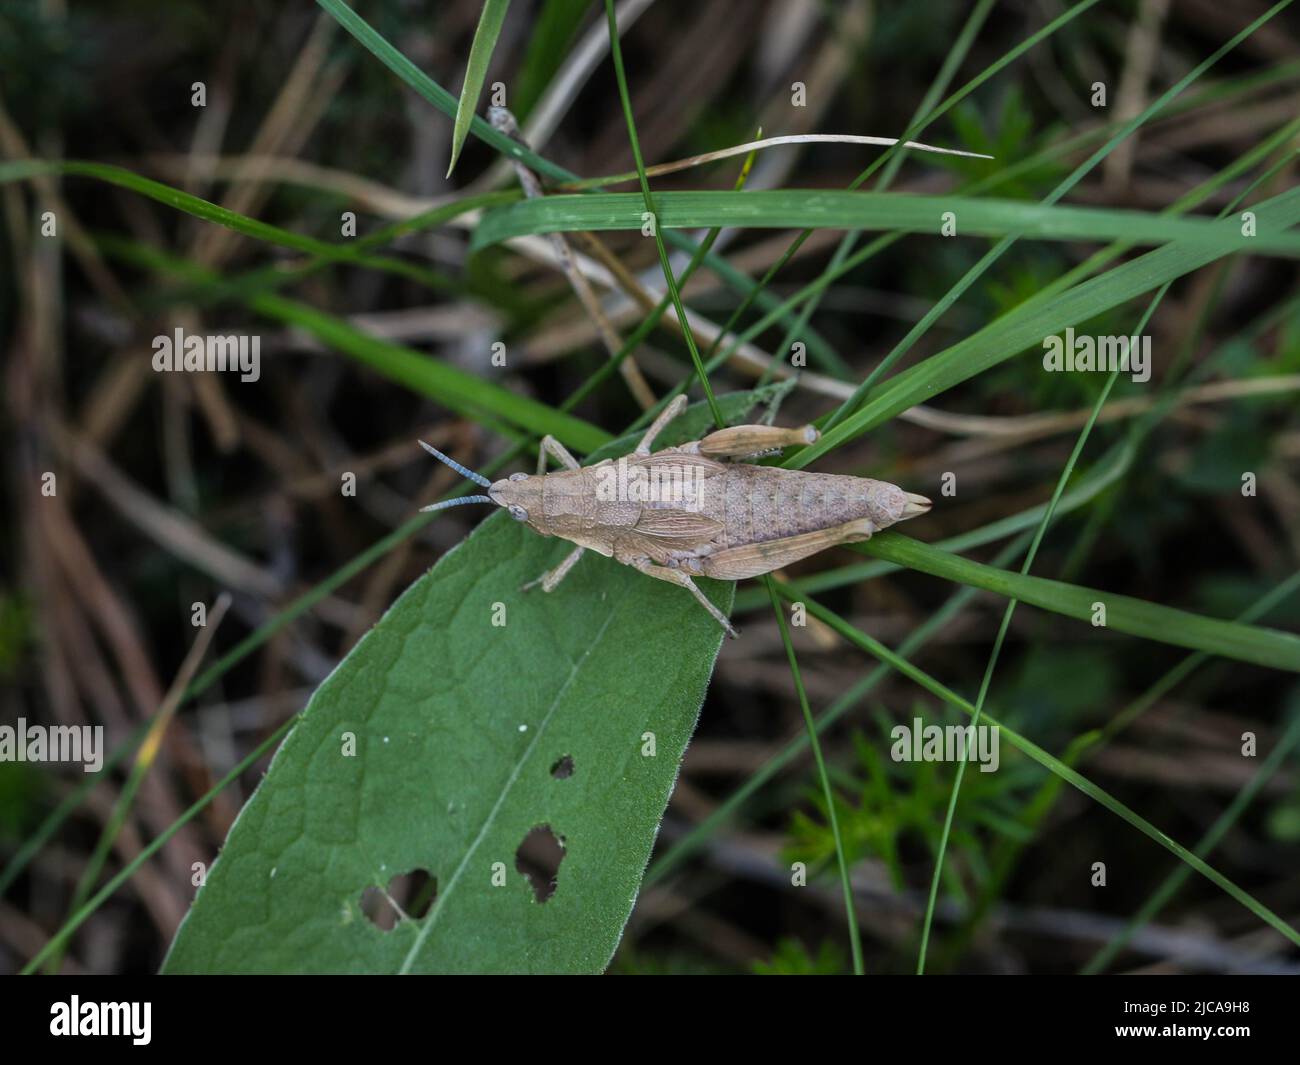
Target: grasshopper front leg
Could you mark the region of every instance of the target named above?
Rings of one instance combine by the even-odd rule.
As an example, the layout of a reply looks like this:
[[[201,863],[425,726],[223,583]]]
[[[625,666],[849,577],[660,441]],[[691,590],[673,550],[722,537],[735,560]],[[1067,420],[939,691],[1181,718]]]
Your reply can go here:
[[[635,456],[644,457],[651,454],[653,444],[662,430],[682,412],[689,403],[684,393],[674,398],[660,413],[654,420],[633,453]]]
[[[522,585],[520,590],[525,592],[540,584],[544,593],[550,593],[568,574],[584,554],[586,548],[578,545],[564,560],[553,569],[544,573],[539,577]]]
[[[557,438],[547,433],[540,442],[536,475],[541,476],[545,474],[547,455],[554,457],[561,465],[570,470],[577,470],[581,468],[580,463]],[[521,591],[527,591],[540,584],[544,593],[549,593],[559,584],[583,555],[585,548],[580,546],[574,549],[559,565],[535,579],[521,586]]]
[[[546,456],[550,453],[565,469],[574,470],[581,468],[578,461],[559,440],[547,433],[540,442],[536,475],[543,475],[546,471]]]

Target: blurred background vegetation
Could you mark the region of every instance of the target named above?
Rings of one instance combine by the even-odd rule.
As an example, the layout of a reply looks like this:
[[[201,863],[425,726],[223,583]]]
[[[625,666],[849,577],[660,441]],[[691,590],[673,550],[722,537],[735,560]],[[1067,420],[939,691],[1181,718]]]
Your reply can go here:
[[[217,284],[303,259],[88,176],[0,183],[0,341],[4,347],[5,510],[0,591],[0,720],[105,725],[113,749],[162,704],[192,641],[191,604],[234,595],[208,656],[215,661],[453,484],[413,446],[421,436],[479,468],[511,443]],[[110,163],[291,231],[335,243],[343,211],[356,212],[360,234],[467,193],[516,188],[515,174],[473,136],[447,179],[451,125],[309,3],[7,0],[0,15],[0,161],[65,158]],[[1291,260],[1237,256],[1176,282],[1150,324],[1158,383],[1180,352],[1200,378],[1147,436],[1123,478],[1056,526],[1034,572],[1218,617],[1235,617],[1295,572],[1300,543],[1300,290]],[[652,164],[782,133],[901,134],[935,82],[973,5],[852,0],[624,0],[622,36],[643,155]],[[1213,658],[1166,687],[1157,683],[1188,654],[1023,608],[1015,617],[988,702],[999,718],[1057,755],[1137,703],[1130,726],[1085,756],[1086,774],[1181,842],[1199,840],[1254,777],[1261,759],[1240,757],[1244,730],[1274,751],[1300,707],[1290,675]],[[1005,758],[1000,772],[966,774],[949,845],[929,969],[968,972],[1074,972],[1116,936],[1178,862],[1111,814],[1025,761]],[[825,805],[806,755],[794,758],[690,850],[652,870],[613,966],[613,972],[841,972],[849,965]],[[937,195],[1042,153],[993,195],[1039,201],[1096,145],[1071,140],[1134,113],[1266,9],[1261,2],[1099,3],[1007,66],[927,131],[926,142],[990,154],[994,161],[909,158],[892,189]],[[608,360],[596,331],[559,270],[506,244],[469,255],[473,218],[394,240],[383,253],[424,269],[421,279],[343,263],[296,278],[283,292],[354,326],[557,407]],[[403,540],[269,636],[182,706],[103,866],[116,871],[292,713],[395,597],[479,519],[466,510]],[[939,502],[909,533],[933,542],[1046,500],[1104,377],[1045,373],[1032,349],[946,393],[928,419],[897,419],[828,457],[817,468],[886,478]],[[824,737],[871,972],[910,972],[955,767],[890,761],[888,729],[917,715],[956,723],[904,678],[887,674]],[[1069,194],[1070,202],[1160,211],[1296,118],[1300,20],[1289,10],[1260,29]],[[633,169],[599,5],[573,0],[514,0],[489,68],[540,154],[585,177]],[[804,727],[777,627],[764,597],[742,585],[744,639],[726,644],[659,838],[660,861]],[[783,401],[781,424],[799,424],[832,410],[920,318],[987,249],[987,241],[915,236],[899,241],[830,286],[806,329],[830,351]],[[61,963],[67,971],[154,971],[193,895],[192,863],[210,862],[262,767],[222,793],[80,929]],[[1210,884],[1192,876],[1110,965],[1117,969],[1298,970],[1297,950]],[[121,768],[105,777],[5,887],[0,904],[0,972],[21,969],[67,915],[126,782]],[[1290,922],[1300,917],[1300,780],[1290,756],[1249,797],[1215,851],[1214,864]],[[914,347],[908,365],[994,319],[1084,261],[1095,245],[1020,241]],[[357,11],[442,85],[457,92],[481,7],[477,1],[357,0]],[[905,572],[827,590],[821,601],[893,648],[934,614],[955,589]],[[1005,601],[976,593],[910,659],[973,699]],[[261,335],[261,382],[152,373],[150,340],[179,326],[189,332]],[[78,772],[0,762],[0,856],[8,862],[82,779]],[[879,150],[816,144],[758,154],[746,188],[846,188]],[[820,624],[793,632],[814,710],[852,693],[873,665]],[[958,88],[1067,8],[1054,0],[994,3],[950,83]],[[779,259],[792,233],[725,231],[715,250],[753,279]],[[661,325],[636,354],[659,394],[691,371],[680,333]],[[782,298],[821,275],[841,234],[817,230],[767,286]],[[641,412],[616,375],[574,410],[614,434]],[[1089,448],[1095,455],[1122,438],[1151,393],[1122,379]],[[721,325],[742,297],[703,269],[682,291],[691,309]],[[656,178],[657,189],[732,188],[741,159]],[[634,274],[662,281],[652,245],[626,232],[605,240]],[[1254,194],[1275,195],[1294,183],[1294,132],[1272,159],[1290,157]],[[1141,310],[1131,304],[1088,324],[1089,333],[1128,335]],[[1197,210],[1211,217],[1249,187],[1254,171],[1223,184]],[[712,378],[717,392],[751,386],[759,370],[734,362]],[[1300,629],[1300,595],[1258,620],[1275,628]],[[612,293],[607,308],[626,335],[642,313]],[[792,569],[799,577],[856,561],[834,551]],[[787,330],[777,325],[753,341],[777,352]],[[810,863],[809,887],[790,886],[792,861]],[[42,238],[40,215],[55,209],[60,239]],[[489,365],[495,340],[511,353],[505,375]],[[1242,471],[1259,474],[1260,496],[1241,496]],[[58,471],[58,496],[40,495],[41,472]],[[1108,887],[1090,886],[1092,862],[1107,862]],[[806,83],[807,107],[791,107],[791,83]],[[958,495],[940,498],[943,473],[956,473]],[[1096,82],[1109,86],[1107,109],[1089,102]],[[358,476],[355,498],[339,493],[346,471]]]

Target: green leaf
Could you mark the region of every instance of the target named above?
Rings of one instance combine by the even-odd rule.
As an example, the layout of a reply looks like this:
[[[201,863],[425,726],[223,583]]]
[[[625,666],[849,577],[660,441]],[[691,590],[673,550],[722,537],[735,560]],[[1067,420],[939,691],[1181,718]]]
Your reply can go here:
[[[946,214],[950,213],[959,236],[1018,236],[1062,241],[1120,239],[1135,243],[1182,242],[1190,246],[1295,256],[1300,254],[1300,237],[1262,228],[1256,237],[1245,237],[1236,219],[1185,218],[1149,212],[1038,204],[1009,200],[818,189],[779,189],[771,190],[696,190],[655,192],[658,227],[671,230],[698,227],[821,228],[907,232],[938,236]],[[640,230],[646,208],[642,196],[635,193],[596,193],[584,195],[558,194],[519,202],[487,212],[474,233],[471,248],[477,250],[508,239],[533,234],[576,231]]]
[[[553,594],[519,592],[519,586],[557,563],[570,548],[496,513],[411,586],[318,689],[238,820],[178,934],[163,969],[168,972],[599,972],[609,962],[636,897],[658,826],[694,725],[720,644],[721,630],[689,595],[590,552]],[[436,896],[427,914],[383,931],[362,912],[362,892],[420,868],[436,879]],[[519,844],[539,826],[548,826],[564,846],[552,897],[541,903],[515,862]],[[708,409],[696,404],[663,433],[665,445],[689,439],[710,423]],[[699,582],[722,609],[731,607],[733,583]],[[754,394],[719,397],[729,418],[745,413]],[[625,436],[591,458],[627,453],[636,440]],[[356,736],[355,757],[342,754],[347,732]],[[496,603],[505,604],[505,626],[492,625]],[[505,885],[491,883],[497,862],[504,864]],[[552,773],[564,758],[572,759],[569,776]],[[656,752],[644,754],[651,733]]]
[[[485,0],[479,23],[472,43],[464,81],[455,116],[450,160],[447,176],[451,174],[467,137],[495,45],[511,0]]]

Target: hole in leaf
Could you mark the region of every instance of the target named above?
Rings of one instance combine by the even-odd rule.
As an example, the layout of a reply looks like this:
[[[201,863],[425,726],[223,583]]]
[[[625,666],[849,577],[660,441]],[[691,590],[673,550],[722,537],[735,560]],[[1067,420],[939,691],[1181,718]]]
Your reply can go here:
[[[395,875],[384,889],[374,885],[366,887],[360,895],[359,905],[364,915],[381,930],[390,931],[404,918],[420,920],[429,910],[437,894],[437,881],[426,869],[418,868],[406,873]]]
[[[552,765],[550,772],[553,777],[559,779],[566,779],[573,775],[574,767],[573,758],[569,755],[564,755]]]
[[[553,896],[556,890],[558,869],[565,855],[564,839],[555,835],[548,823],[534,827],[525,837],[516,852],[516,869],[526,878],[533,889],[537,902],[543,903]]]

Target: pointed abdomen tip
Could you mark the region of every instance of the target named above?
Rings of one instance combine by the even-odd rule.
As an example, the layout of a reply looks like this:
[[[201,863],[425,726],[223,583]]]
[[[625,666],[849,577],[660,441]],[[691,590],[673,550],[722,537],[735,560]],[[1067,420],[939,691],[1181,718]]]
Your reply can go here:
[[[930,499],[919,494],[904,492],[907,502],[899,520],[906,520],[926,513],[933,507]]]

